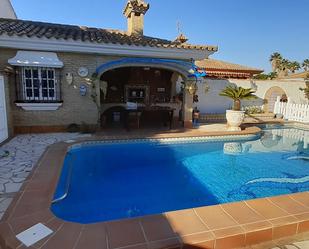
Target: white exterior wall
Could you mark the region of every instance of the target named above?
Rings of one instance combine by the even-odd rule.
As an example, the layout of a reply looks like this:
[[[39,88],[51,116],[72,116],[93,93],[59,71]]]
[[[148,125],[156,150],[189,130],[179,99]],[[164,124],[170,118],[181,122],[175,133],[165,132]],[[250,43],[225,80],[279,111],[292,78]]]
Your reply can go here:
[[[198,94],[199,98],[199,102],[194,105],[197,106],[201,113],[225,113],[225,109],[230,109],[232,106],[232,101],[228,98],[219,96],[220,91],[225,88],[226,85],[231,84],[235,84],[242,87],[247,88],[252,88],[252,84],[250,80],[242,79],[204,79],[204,83],[199,84]],[[282,88],[286,93],[293,103],[297,103],[302,104],[309,103],[303,92],[298,89],[305,87],[305,83],[304,79],[290,79],[288,80],[254,80],[253,82],[257,85],[257,89],[256,94],[258,97],[258,99],[247,101],[242,101],[242,106],[262,106],[265,96],[266,92],[272,87],[276,86]],[[205,95],[205,82],[209,85],[210,89]]]
[[[6,100],[6,95],[4,83],[4,78],[0,73],[0,144],[8,138],[8,130],[7,119]]]

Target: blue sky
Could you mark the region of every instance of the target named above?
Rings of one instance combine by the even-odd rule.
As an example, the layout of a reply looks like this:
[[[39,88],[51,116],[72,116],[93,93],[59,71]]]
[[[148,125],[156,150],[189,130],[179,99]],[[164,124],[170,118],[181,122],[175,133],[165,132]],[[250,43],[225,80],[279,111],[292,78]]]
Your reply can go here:
[[[218,45],[220,50],[212,57],[232,62],[264,69],[270,72],[269,55],[273,52],[278,51],[285,57],[291,60],[303,61],[305,58],[309,58],[309,34],[308,30],[309,24],[309,0],[201,0],[147,0],[151,7],[145,18],[145,35],[173,39],[177,36],[177,21],[181,22],[182,30],[189,39],[190,43]],[[77,0],[11,0],[19,19],[23,19],[90,26],[126,30],[126,20],[122,14],[126,0],[91,0],[85,1]]]

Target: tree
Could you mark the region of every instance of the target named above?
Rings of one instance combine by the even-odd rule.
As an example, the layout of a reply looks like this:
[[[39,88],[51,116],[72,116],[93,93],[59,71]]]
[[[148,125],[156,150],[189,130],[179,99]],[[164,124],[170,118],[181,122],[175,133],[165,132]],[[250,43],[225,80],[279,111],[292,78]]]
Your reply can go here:
[[[288,71],[289,69],[292,73],[296,73],[294,72],[298,70],[301,68],[300,63],[299,63],[296,61],[291,61],[293,62],[289,62],[288,65]]]
[[[283,58],[280,53],[276,52],[273,52],[275,53],[271,54],[270,59],[270,61],[272,65],[272,70],[273,72],[277,72],[279,68],[279,66],[280,64],[283,59]]]
[[[262,80],[272,80],[276,78],[277,78],[278,75],[277,72],[271,72],[268,74],[261,73],[253,76],[253,79]]]
[[[302,64],[302,66],[305,71],[309,71],[309,59],[305,59]]]
[[[290,61],[286,59],[282,59],[278,67],[279,72],[279,76],[287,76],[289,71],[289,68],[291,63]]]
[[[262,80],[266,80],[270,77],[269,76],[268,74],[261,73],[256,75],[255,76],[254,74],[253,79]]]
[[[272,80],[278,77],[278,76],[277,72],[270,72],[268,75],[268,79]]]
[[[227,97],[233,100],[233,110],[239,111],[241,108],[241,100],[246,99],[256,99],[257,97],[258,96],[254,95],[255,91],[250,88],[244,88],[232,85],[228,85],[230,86],[226,86],[226,88],[221,91],[219,95],[222,96]]]
[[[309,72],[306,76],[305,81],[306,87],[304,88],[300,88],[301,91],[304,91],[304,93],[307,99],[309,100]]]

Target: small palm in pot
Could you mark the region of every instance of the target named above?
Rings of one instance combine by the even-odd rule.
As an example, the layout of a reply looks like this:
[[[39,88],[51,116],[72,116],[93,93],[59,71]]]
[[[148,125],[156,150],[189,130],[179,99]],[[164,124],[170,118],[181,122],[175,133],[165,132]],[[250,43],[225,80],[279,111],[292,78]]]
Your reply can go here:
[[[219,95],[222,96],[229,98],[233,100],[233,110],[227,110],[226,112],[226,116],[228,123],[228,130],[231,131],[241,131],[240,126],[244,119],[244,111],[240,111],[241,109],[241,100],[257,99],[257,96],[253,94],[256,92],[250,88],[244,88],[236,86],[230,85],[231,86],[226,86],[226,88],[221,91]]]

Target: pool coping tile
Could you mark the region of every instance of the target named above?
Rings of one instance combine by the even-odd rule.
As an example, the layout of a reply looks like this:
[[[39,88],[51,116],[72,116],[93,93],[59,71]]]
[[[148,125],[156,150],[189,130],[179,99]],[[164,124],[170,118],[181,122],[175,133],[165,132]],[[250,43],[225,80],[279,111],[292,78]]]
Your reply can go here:
[[[11,203],[0,224],[0,248],[4,249],[23,248],[21,244],[14,236],[21,231],[39,222],[44,224],[54,230],[53,234],[43,240],[38,242],[30,248],[40,249],[57,248],[65,249],[76,248],[86,244],[88,239],[98,248],[97,240],[101,240],[100,248],[117,249],[148,249],[171,248],[188,248],[193,247],[218,249],[223,248],[250,245],[257,242],[262,242],[309,231],[309,191],[299,193],[212,206],[180,210],[156,215],[85,225],[67,222],[57,218],[49,209],[67,151],[71,145],[81,143],[90,139],[81,139],[71,144],[61,142],[48,147],[39,160],[37,164]],[[98,137],[89,140],[96,141]]]

